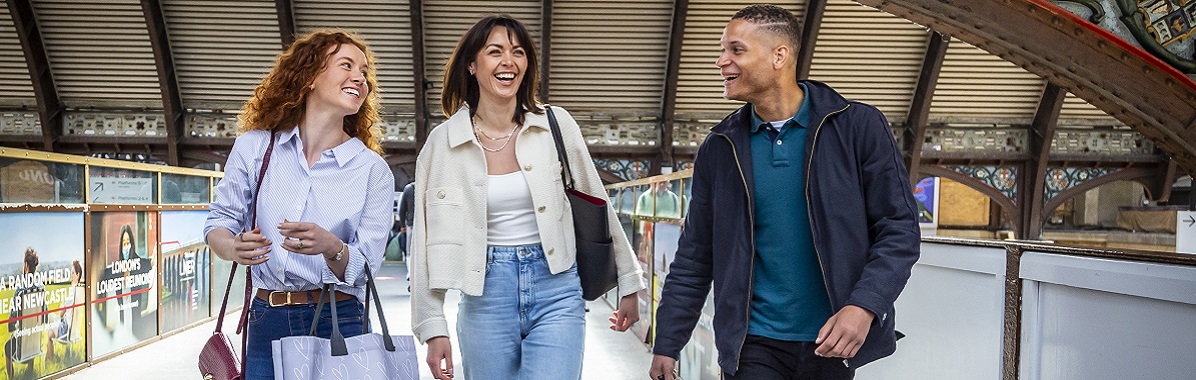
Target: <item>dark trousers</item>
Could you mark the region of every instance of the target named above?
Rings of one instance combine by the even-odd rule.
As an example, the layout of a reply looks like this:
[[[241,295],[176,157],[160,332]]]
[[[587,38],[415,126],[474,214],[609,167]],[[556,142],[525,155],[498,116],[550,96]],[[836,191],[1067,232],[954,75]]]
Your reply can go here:
[[[854,378],[855,370],[846,366],[842,358],[828,358],[815,355],[814,350],[819,346],[813,342],[800,342],[782,341],[754,335],[748,335],[742,347],[738,371],[734,375],[722,374],[725,380],[849,380]]]

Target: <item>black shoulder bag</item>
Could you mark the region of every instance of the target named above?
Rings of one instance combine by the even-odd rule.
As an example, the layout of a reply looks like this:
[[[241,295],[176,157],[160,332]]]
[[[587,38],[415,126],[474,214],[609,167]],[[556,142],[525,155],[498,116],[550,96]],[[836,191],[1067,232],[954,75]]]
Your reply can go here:
[[[575,189],[560,128],[550,106],[545,105],[562,170],[561,174],[565,192],[571,207],[576,241],[576,262],[584,300],[594,300],[616,287],[618,278],[608,221],[607,200],[591,196]]]

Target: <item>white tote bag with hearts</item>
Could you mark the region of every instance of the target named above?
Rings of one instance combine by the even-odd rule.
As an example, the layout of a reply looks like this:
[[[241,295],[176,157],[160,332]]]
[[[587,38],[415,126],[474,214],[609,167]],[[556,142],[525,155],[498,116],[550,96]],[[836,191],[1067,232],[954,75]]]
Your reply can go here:
[[[414,339],[411,335],[390,336],[372,276],[367,266],[366,272],[369,277],[367,284],[367,311],[364,317],[368,318],[368,300],[372,292],[383,334],[372,333],[346,338],[341,334],[337,323],[333,323],[331,338],[315,337],[316,325],[314,320],[311,330],[312,335],[287,337],[272,342],[272,351],[275,380],[367,380],[418,380],[417,363]],[[322,292],[317,310],[321,309],[325,295],[333,291],[331,283]],[[335,302],[331,302],[333,322],[338,320]]]

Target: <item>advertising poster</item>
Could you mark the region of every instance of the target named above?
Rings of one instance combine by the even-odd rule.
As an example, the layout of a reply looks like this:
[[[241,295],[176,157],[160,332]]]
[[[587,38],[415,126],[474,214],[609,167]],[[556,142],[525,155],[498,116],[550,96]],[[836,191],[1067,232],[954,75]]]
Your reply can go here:
[[[162,265],[161,311],[162,315],[163,331],[172,331],[203,319],[210,316],[210,252],[202,236],[204,224],[208,211],[165,211],[160,213]]]
[[[654,274],[652,308],[652,317],[655,322],[656,311],[659,306],[661,298],[663,286],[667,278],[669,266],[674,260],[682,227],[678,225],[663,222],[655,223],[654,233],[655,237],[654,247],[653,264]],[[653,331],[653,336],[652,341],[655,342],[655,331]]]
[[[229,283],[229,274],[232,269],[232,262],[221,259],[209,252],[211,254],[210,258],[212,285],[211,289],[210,315],[214,316],[218,314]],[[237,272],[232,282],[226,313],[231,311],[238,310],[244,305],[245,298],[246,276],[245,266],[239,265],[236,267]]]
[[[55,212],[21,213],[0,213],[0,261],[0,321],[6,328],[0,328],[0,340],[3,344],[5,369],[0,375],[4,379],[34,379],[46,376],[83,363],[86,357],[85,330],[85,291],[82,285],[86,275],[84,269],[84,213]]]
[[[158,245],[156,213],[140,211],[136,212],[92,212],[91,217],[91,272],[88,277],[92,282],[93,301],[91,306],[93,355],[102,356],[156,335],[158,327],[157,304],[157,272],[155,266]]]
[[[938,177],[930,177],[922,180],[917,183],[913,189],[913,193],[918,209],[917,219],[925,234],[933,235],[933,231],[938,227]]]

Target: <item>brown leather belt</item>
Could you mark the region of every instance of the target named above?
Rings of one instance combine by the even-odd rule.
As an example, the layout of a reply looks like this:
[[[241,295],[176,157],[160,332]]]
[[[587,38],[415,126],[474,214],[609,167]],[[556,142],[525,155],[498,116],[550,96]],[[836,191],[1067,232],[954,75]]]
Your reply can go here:
[[[269,303],[270,307],[301,305],[313,305],[319,302],[321,291],[315,290],[288,292],[286,291],[274,291],[266,289],[258,289],[256,293],[256,297]],[[334,291],[334,299],[338,302],[356,298],[355,296],[339,291]]]

